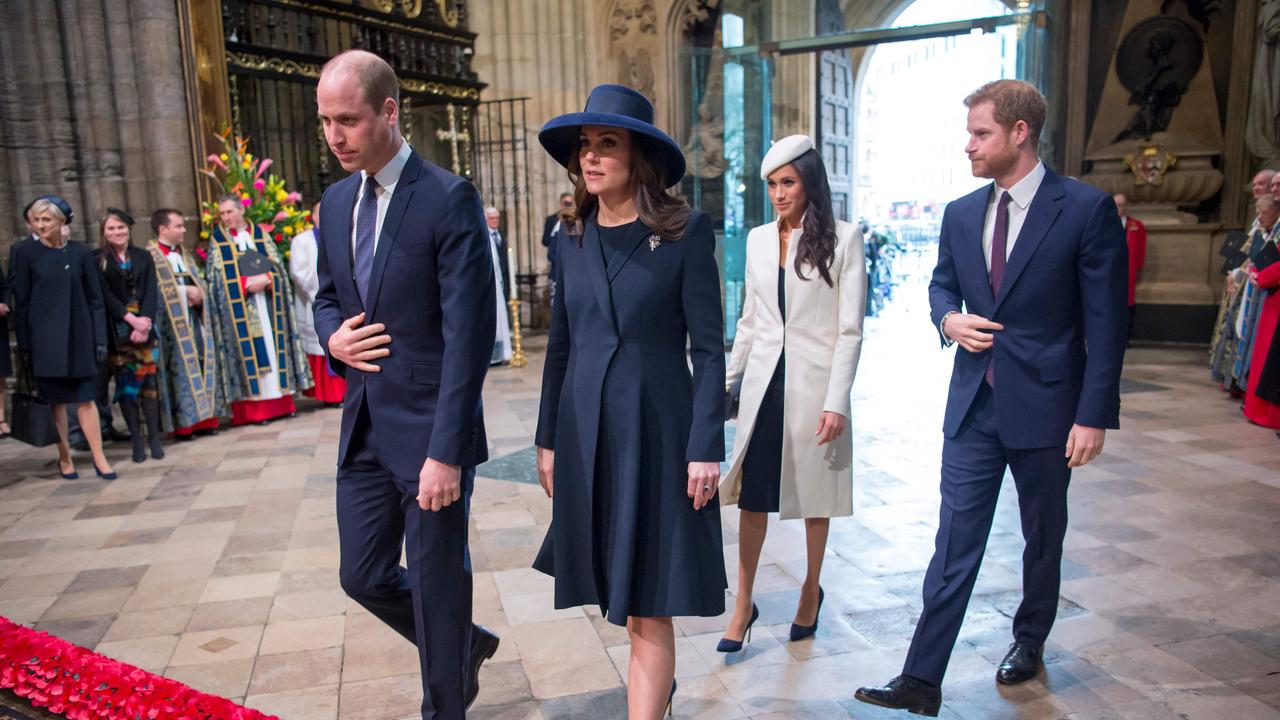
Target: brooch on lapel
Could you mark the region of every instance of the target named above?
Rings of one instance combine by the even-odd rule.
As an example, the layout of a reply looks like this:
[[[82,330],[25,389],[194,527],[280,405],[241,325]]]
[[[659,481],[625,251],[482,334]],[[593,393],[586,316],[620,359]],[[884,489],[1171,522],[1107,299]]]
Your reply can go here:
[[[661,243],[661,239],[659,235],[655,234],[649,236],[648,241],[651,252],[656,250]]]

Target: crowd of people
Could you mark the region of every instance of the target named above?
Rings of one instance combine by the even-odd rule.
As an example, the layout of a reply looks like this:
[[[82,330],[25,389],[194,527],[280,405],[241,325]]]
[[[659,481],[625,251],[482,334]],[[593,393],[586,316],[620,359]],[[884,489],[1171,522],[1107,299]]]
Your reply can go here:
[[[1224,247],[1226,281],[1214,330],[1210,353],[1210,370],[1213,378],[1226,393],[1243,399],[1242,408],[1246,420],[1263,427],[1280,430],[1280,336],[1276,331],[1280,318],[1280,260],[1280,173],[1264,169],[1253,177],[1252,187],[1256,216],[1245,236],[1228,240]]]
[[[311,301],[317,291],[315,239],[312,229],[297,235],[287,263],[261,230],[248,224],[238,195],[219,198],[220,224],[212,233],[204,266],[184,243],[187,230],[183,213],[173,208],[156,209],[150,216],[151,238],[143,248],[133,241],[134,218],[125,210],[110,207],[99,216],[96,248],[71,239],[72,205],[57,195],[43,195],[22,209],[30,233],[14,242],[0,284],[0,315],[6,352],[0,354],[0,377],[16,377],[16,387],[49,403],[56,428],[59,472],[67,480],[79,477],[71,449],[89,450],[97,476],[112,480],[118,475],[103,451],[103,442],[130,440],[133,462],[164,458],[164,436],[185,440],[216,431],[221,424],[263,423],[295,413],[294,394],[305,394],[331,406],[341,403],[345,382],[329,369],[311,320]],[[112,424],[114,404],[128,431],[120,434]],[[14,358],[7,352],[10,323],[17,339]],[[0,415],[0,434],[11,430]]]
[[[511,288],[499,218],[469,182],[423,160],[400,133],[398,81],[390,64],[368,51],[350,50],[326,63],[315,96],[326,143],[348,176],[329,187],[314,213],[320,231],[297,241],[288,267],[264,232],[246,221],[237,196],[222,197],[203,270],[183,247],[183,215],[165,208],[152,215],[153,240],[144,251],[131,246],[129,214],[109,209],[102,218],[99,250],[67,240],[71,208],[62,198],[43,196],[26,209],[32,236],[15,246],[9,270],[20,370],[57,410],[60,470],[71,478],[67,406],[73,404],[100,476],[113,477],[97,428],[103,376],[112,381],[139,458],[164,452],[158,434],[212,432],[220,419],[256,424],[294,413],[294,394],[308,391],[343,404],[336,473],[339,579],[345,593],[418,648],[425,718],[461,720],[478,693],[480,664],[495,654],[501,639],[473,621],[468,515],[477,466],[489,459],[482,394],[488,367],[505,356],[503,302]],[[774,142],[759,170],[777,218],[752,230],[747,240],[744,305],[728,366],[712,219],[670,193],[687,171],[681,145],[655,125],[652,102],[629,87],[603,84],[591,91],[583,111],[548,119],[538,138],[574,186],[546,227],[554,295],[535,437],[537,475],[551,505],[551,523],[532,566],[553,577],[555,607],[598,606],[603,619],[629,632],[628,717],[655,720],[676,695],[674,617],[723,615],[728,586],[719,506],[737,503],[740,520],[734,610],[717,650],[741,652],[760,613],[752,595],[769,513],[805,521],[806,573],[790,632],[792,642],[815,635],[826,594],[820,579],[831,518],[852,514],[851,392],[862,346],[867,289],[865,247],[859,228],[836,219],[822,155],[811,137],[796,134]],[[1025,538],[1023,597],[995,681],[1011,686],[1037,677],[1058,606],[1070,474],[1102,453],[1106,430],[1119,427],[1119,385],[1133,292],[1126,221],[1110,195],[1048,169],[1036,152],[1048,109],[1042,93],[1026,82],[1002,79],[982,86],[965,99],[971,172],[992,182],[948,205],[929,291],[930,323],[942,348],[958,344],[945,407],[937,544],[922,587],[923,608],[899,676],[852,693],[860,701],[930,716],[940,713],[943,680],[979,572],[1005,472],[1014,475]],[[1270,345],[1280,311],[1247,295],[1243,314],[1258,313],[1253,345]],[[1238,288],[1280,286],[1279,263],[1235,280]],[[1275,202],[1258,201],[1263,242],[1275,231]],[[725,420],[736,411],[738,426],[726,473]]]

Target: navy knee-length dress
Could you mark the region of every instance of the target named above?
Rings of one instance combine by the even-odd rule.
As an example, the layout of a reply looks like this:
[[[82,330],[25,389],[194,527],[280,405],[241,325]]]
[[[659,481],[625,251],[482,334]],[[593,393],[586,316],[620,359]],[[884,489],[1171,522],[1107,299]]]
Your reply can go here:
[[[570,237],[560,244],[556,273],[557,288],[543,379],[537,446],[555,450],[552,523],[533,567],[554,576],[556,608],[598,603],[608,621],[623,626],[628,617],[713,616],[723,613],[726,583],[718,501],[696,510],[687,494],[687,466],[690,461],[720,462],[724,456],[723,405],[724,369],[722,311],[710,218],[693,210],[682,239],[661,239],[640,221],[614,228],[600,228],[592,217],[586,220],[581,238]]]

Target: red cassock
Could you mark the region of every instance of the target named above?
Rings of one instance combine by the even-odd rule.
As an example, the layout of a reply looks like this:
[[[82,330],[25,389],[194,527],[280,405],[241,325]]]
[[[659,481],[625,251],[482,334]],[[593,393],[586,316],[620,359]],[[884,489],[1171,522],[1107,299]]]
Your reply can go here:
[[[346,390],[346,380],[335,374],[330,367],[326,356],[308,354],[307,358],[315,383],[314,387],[303,391],[303,395],[328,404],[339,403],[343,401]]]
[[[1244,406],[1244,414],[1250,421],[1268,428],[1280,429],[1280,406],[1266,401],[1257,396],[1258,385],[1277,326],[1280,321],[1280,280],[1280,261],[1258,272],[1258,285],[1267,291],[1256,328],[1250,361],[1247,391]]]
[[[1129,259],[1128,296],[1128,305],[1132,307],[1135,303],[1135,289],[1139,273],[1144,263],[1147,240],[1147,236],[1144,224],[1139,220],[1132,218],[1128,218],[1126,224],[1126,230]]]

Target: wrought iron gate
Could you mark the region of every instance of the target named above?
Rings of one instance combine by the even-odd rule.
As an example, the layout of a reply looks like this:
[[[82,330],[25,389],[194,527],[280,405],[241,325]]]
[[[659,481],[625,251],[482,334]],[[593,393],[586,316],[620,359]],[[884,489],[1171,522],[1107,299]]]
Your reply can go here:
[[[326,0],[222,0],[222,17],[233,124],[241,134],[250,136],[252,150],[257,156],[274,158],[276,170],[310,202],[345,173],[330,157],[316,113],[314,89],[322,66],[331,57],[349,48],[366,48],[387,60],[395,68],[401,84],[401,130],[421,156],[467,177],[472,174],[470,139],[474,134],[473,113],[483,87],[470,67],[475,35],[465,30],[465,0],[367,0],[358,4]]]

